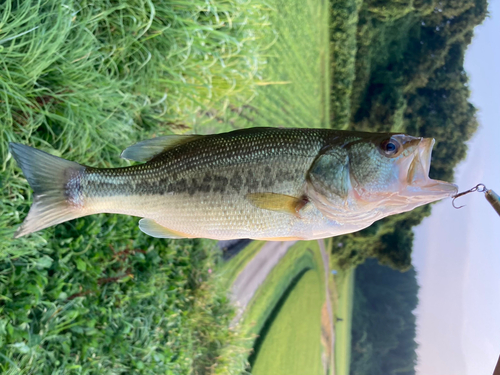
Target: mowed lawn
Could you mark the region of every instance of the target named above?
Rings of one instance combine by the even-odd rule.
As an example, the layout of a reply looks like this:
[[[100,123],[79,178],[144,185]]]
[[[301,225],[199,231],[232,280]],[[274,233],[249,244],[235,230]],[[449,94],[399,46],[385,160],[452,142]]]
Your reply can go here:
[[[350,370],[351,344],[351,333],[354,281],[355,270],[353,268],[345,270],[341,270],[338,274],[334,276],[335,294],[332,299],[333,303],[335,327],[335,351],[334,355],[335,367],[335,375],[348,375]]]
[[[257,83],[256,95],[251,101],[230,105],[230,110],[225,112],[223,116],[216,116],[210,121],[198,129],[203,132],[213,129],[231,130],[235,128],[245,128],[259,126],[284,127],[329,128],[330,89],[329,56],[329,10],[328,3],[314,0],[272,0],[267,2],[271,8],[269,21],[276,30],[268,32],[262,40],[262,44],[266,61],[262,80]]]
[[[323,374],[321,359],[322,348],[320,340],[321,332],[321,310],[324,299],[324,291],[321,278],[316,270],[309,270],[301,277],[284,302],[272,323],[261,345],[252,369],[252,375],[291,375],[295,374],[300,375],[306,374],[310,375]]]

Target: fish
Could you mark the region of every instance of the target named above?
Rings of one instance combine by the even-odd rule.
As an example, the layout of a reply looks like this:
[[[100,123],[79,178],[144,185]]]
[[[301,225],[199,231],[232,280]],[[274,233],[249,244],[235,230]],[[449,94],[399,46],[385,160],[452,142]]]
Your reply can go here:
[[[218,240],[240,239],[244,238],[274,241],[320,239],[358,231],[387,216],[409,211],[419,206],[457,194],[457,185],[428,178],[434,140],[397,133],[376,133],[304,128],[249,128],[220,134],[204,135],[167,135],[140,142],[125,149],[120,157],[142,163],[118,168],[94,168],[63,159],[22,144],[10,143],[10,151],[33,190],[33,203],[25,220],[13,236],[17,238],[72,219],[100,213],[122,214],[140,217],[139,229],[152,237],[173,239],[188,238],[206,238]]]

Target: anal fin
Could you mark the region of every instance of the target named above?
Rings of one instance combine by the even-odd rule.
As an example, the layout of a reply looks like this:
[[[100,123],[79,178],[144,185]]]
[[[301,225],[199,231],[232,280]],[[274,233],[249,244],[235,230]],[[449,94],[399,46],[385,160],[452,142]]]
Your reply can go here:
[[[182,239],[180,238],[191,238],[193,237],[184,233],[172,230],[162,226],[155,221],[151,219],[144,218],[139,221],[139,227],[141,231],[150,236],[157,238]]]

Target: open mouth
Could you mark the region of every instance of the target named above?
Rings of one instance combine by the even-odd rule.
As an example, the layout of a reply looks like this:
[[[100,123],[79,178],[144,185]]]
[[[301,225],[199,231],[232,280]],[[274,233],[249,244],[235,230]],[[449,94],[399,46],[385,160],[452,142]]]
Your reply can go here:
[[[458,189],[456,185],[443,181],[430,179],[428,175],[430,168],[432,150],[435,140],[431,138],[422,138],[420,142],[408,169],[407,178],[408,187],[407,188],[409,195],[414,195],[417,199],[420,195],[423,200],[427,200],[432,201],[442,199],[453,195],[457,193]]]

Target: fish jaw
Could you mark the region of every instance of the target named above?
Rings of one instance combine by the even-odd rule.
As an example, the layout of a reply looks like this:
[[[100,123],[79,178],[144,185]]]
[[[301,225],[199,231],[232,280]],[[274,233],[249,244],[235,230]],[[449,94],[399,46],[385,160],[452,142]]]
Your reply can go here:
[[[400,176],[401,185],[406,187],[400,194],[408,199],[417,203],[417,206],[450,197],[457,193],[458,187],[454,184],[443,181],[431,179],[428,175],[430,170],[432,148],[435,142],[433,138],[422,138],[414,154],[409,167],[405,173],[403,167]]]

